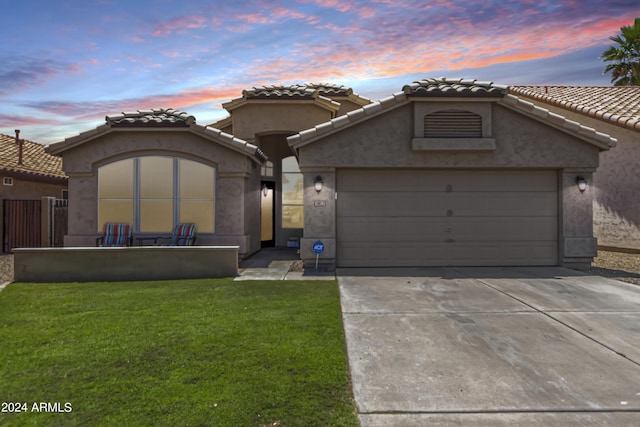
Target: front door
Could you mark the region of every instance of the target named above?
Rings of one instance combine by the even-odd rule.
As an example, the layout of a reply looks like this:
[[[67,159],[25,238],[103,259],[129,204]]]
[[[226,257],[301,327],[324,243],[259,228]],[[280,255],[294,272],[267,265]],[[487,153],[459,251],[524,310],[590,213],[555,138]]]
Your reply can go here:
[[[273,247],[275,243],[275,182],[267,181],[262,181],[260,194],[261,200],[261,247]]]

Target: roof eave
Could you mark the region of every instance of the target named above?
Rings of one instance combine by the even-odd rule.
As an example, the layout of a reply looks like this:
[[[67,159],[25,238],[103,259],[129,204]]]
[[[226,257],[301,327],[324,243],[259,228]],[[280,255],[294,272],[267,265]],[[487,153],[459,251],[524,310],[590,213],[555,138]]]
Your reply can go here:
[[[518,112],[527,116],[580,139],[593,145],[604,151],[616,146],[617,140],[609,135],[604,133],[599,132],[594,129],[568,119],[560,115],[538,106],[532,102],[524,100],[514,95],[506,95],[498,104],[502,106]]]
[[[259,148],[259,147],[244,140],[222,131],[214,127],[197,124],[192,124],[188,130],[193,133],[220,144],[227,148],[237,152],[246,156],[261,166],[268,158]]]
[[[287,138],[287,142],[297,155],[299,148],[303,147],[316,141],[373,118],[405,105],[411,102],[403,92],[398,92],[390,96],[369,104],[314,127],[300,132]]]
[[[513,94],[554,106],[600,120],[601,121],[638,132],[640,132],[640,119],[623,115],[618,115],[608,114],[596,108],[590,108],[580,104],[556,98],[548,94],[539,92],[526,87],[511,86],[509,89]]]
[[[53,155],[60,155],[69,150],[103,136],[113,132],[150,132],[154,131],[169,132],[190,132],[206,138],[215,142],[219,143],[228,148],[248,156],[257,163],[261,164],[266,160],[266,156],[257,147],[231,135],[223,132],[218,129],[194,123],[186,127],[182,126],[178,127],[154,126],[135,126],[113,127],[109,125],[102,125],[92,130],[80,134],[57,143],[52,144],[45,148],[45,151]]]
[[[58,184],[59,183],[63,184],[68,182],[68,176],[53,175],[39,172],[23,171],[4,167],[0,169],[0,174],[4,176],[33,181],[54,183]]]
[[[69,150],[113,131],[112,127],[106,124],[103,124],[93,129],[65,139],[65,140],[51,144],[45,148],[45,152],[46,152],[52,155],[59,155]]]

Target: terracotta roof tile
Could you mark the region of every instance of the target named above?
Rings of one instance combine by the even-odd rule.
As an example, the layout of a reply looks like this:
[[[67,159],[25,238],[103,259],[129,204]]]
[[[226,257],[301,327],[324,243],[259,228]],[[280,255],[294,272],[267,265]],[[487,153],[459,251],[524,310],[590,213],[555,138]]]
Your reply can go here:
[[[453,79],[442,77],[440,78],[429,78],[413,82],[412,84],[406,85],[402,88],[403,92],[408,96],[458,96],[463,97],[470,96],[474,97],[481,96],[503,96],[507,94],[507,86],[495,84],[488,81],[481,81],[470,79]]]
[[[592,141],[601,148],[606,150],[616,145],[617,140],[606,134],[598,132],[594,129],[583,125],[575,121],[569,120],[564,117],[539,106],[532,102],[521,98],[517,96],[509,94],[497,102],[504,106],[525,112],[531,115],[565,130],[573,133]]]
[[[183,112],[171,109],[154,109],[150,110],[139,110],[132,112],[123,112],[122,114],[114,116],[106,116],[105,120],[107,124],[113,127],[137,127],[141,126],[158,127],[187,127],[195,122],[195,117]]]
[[[353,94],[353,90],[350,88],[343,85],[339,85],[328,83],[308,83],[303,86],[311,89],[316,90],[322,95],[327,96],[333,96],[331,95],[340,96],[348,96]]]
[[[0,170],[30,174],[38,176],[50,177],[63,179],[67,178],[62,169],[62,158],[45,153],[45,146],[41,144],[23,139],[23,145],[22,164],[18,164],[19,152],[19,147],[15,140],[15,136],[11,136],[0,134]]]
[[[315,99],[317,95],[315,89],[304,85],[280,86],[282,85],[273,85],[269,86],[264,86],[254,87],[253,89],[243,90],[242,94],[245,99],[278,99],[282,98],[287,99]]]
[[[546,103],[612,123],[622,127],[636,130],[640,128],[640,86],[617,86],[609,87],[587,86],[509,86],[509,92],[515,95]]]

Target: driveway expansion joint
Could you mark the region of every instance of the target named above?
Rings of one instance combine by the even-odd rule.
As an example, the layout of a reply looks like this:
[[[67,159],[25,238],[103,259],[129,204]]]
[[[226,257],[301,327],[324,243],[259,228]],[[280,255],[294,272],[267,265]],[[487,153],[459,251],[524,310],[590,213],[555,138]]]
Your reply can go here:
[[[548,313],[563,313],[572,312],[574,311],[550,310],[544,311],[525,301],[495,287],[481,279],[475,279],[479,282],[486,286],[511,298],[554,321],[573,331],[610,351],[628,361],[640,367],[640,362],[630,358],[625,354],[618,351],[604,343],[594,338],[553,316]],[[591,311],[591,313],[596,313],[600,314],[600,312],[595,312]],[[623,315],[630,312],[622,312]]]

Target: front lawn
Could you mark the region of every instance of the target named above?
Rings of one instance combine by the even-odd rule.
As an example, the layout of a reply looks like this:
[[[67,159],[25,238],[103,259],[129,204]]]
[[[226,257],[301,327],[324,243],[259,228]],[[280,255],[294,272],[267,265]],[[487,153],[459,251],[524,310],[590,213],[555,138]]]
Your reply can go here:
[[[64,426],[68,425],[141,426],[357,426],[345,353],[336,281],[233,281],[229,278],[185,281],[64,284],[11,284],[0,293],[0,398],[5,412],[0,413],[0,425]],[[28,411],[19,413],[6,413],[24,408]]]

